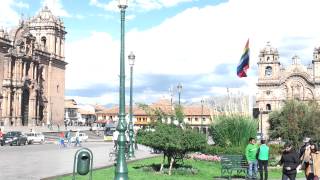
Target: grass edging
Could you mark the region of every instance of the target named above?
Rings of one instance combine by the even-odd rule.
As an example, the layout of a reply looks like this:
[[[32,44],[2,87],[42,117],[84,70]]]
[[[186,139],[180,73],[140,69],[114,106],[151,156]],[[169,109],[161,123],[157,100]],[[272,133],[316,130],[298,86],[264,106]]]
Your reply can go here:
[[[63,177],[68,176],[72,176],[73,174],[73,172],[69,173],[68,173],[52,176],[40,179],[41,180],[52,180]],[[159,156],[164,156],[161,154],[157,154],[159,155],[155,155],[148,157],[137,158],[130,160],[126,161],[127,163],[127,164],[135,162],[141,160],[149,159]],[[93,171],[99,170],[112,167],[113,166],[115,166],[115,163],[108,165],[95,168],[93,168]]]

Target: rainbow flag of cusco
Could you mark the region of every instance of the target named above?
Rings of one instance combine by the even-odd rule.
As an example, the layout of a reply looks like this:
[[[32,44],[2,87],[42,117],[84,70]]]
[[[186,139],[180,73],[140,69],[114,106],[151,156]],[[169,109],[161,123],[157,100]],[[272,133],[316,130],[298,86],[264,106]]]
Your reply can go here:
[[[248,39],[244,49],[244,51],[243,55],[242,55],[238,66],[237,67],[237,73],[238,77],[242,78],[243,77],[247,77],[247,70],[249,67],[249,61],[250,57],[249,48],[249,39]]]

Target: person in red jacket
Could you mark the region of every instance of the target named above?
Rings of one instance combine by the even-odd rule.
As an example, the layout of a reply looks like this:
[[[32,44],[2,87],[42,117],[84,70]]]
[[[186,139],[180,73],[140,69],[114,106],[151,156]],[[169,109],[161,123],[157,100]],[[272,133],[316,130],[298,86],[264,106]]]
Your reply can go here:
[[[64,136],[65,138],[64,132],[60,132],[59,134],[60,140],[60,147],[66,147],[65,143],[64,142]]]
[[[0,127],[0,139],[2,139],[3,135],[3,133]]]

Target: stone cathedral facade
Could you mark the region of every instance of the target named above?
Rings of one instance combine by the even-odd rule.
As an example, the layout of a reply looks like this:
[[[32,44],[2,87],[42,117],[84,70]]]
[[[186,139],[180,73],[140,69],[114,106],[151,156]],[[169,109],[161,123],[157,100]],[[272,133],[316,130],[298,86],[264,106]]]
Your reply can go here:
[[[65,78],[65,69],[66,65],[64,53],[66,31],[63,23],[59,18],[54,16],[48,8],[44,7],[37,15],[26,20],[20,20],[18,27],[14,28],[9,33],[0,28],[0,100],[1,104],[0,121],[0,126],[35,126],[51,124],[63,124],[64,118],[64,100]]]
[[[284,101],[290,99],[296,99],[302,101],[316,100],[320,104],[320,47],[313,50],[313,58],[309,65],[307,66],[302,65],[298,56],[296,55],[292,57],[292,63],[287,67],[282,66],[279,60],[279,53],[277,49],[272,47],[269,42],[260,52],[258,64],[258,80],[257,84],[258,90],[256,98],[256,103],[261,112],[259,119],[263,121],[259,126],[260,131],[261,125],[264,134],[267,135],[267,131],[269,126],[268,121],[268,114],[270,111],[280,109],[283,105]]]

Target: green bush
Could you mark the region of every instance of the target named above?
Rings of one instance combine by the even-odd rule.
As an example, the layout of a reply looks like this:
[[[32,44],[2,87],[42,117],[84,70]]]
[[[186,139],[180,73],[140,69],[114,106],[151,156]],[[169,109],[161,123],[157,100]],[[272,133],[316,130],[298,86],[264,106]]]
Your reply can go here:
[[[209,145],[201,151],[201,153],[213,155],[217,155],[230,154],[244,155],[245,153],[245,148],[243,147],[229,147],[213,146],[209,146]],[[269,147],[269,165],[272,166],[276,166],[280,159],[282,148],[283,150],[283,146],[278,144],[270,144]]]
[[[243,147],[243,148],[247,145],[249,137],[256,137],[257,129],[257,121],[249,117],[236,115],[227,116],[223,115],[225,116],[220,116],[216,119],[216,123],[211,126],[210,129],[210,134],[213,138],[214,142],[219,146],[223,147],[227,149],[230,147]]]
[[[269,166],[276,166],[278,163],[280,159],[281,154],[283,147],[282,145],[276,144],[272,144],[268,145],[269,147]]]
[[[210,145],[206,146],[207,147],[203,149],[202,153],[207,154],[214,155],[231,154],[236,154],[241,155],[245,154],[245,148],[243,147],[229,147],[213,146],[208,146]]]

